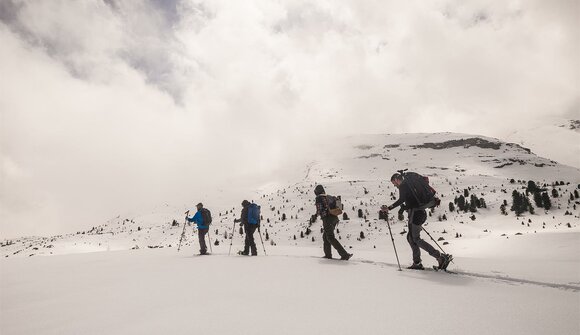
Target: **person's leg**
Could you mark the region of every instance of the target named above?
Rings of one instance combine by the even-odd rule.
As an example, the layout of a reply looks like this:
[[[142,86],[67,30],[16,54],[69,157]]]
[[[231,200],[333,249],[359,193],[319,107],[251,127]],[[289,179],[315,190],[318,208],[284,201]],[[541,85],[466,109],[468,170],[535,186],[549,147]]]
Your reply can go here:
[[[322,235],[323,241],[323,247],[324,257],[328,258],[332,258],[332,251],[331,244],[329,240],[326,235],[325,230],[323,230],[323,237]]]
[[[414,243],[420,248],[424,250],[430,254],[433,257],[437,259],[440,257],[441,253],[430,244],[421,238],[420,234],[422,229],[422,224],[426,221],[427,215],[425,210],[420,210],[415,212],[413,219],[413,223],[411,224],[413,233],[412,234],[412,238]]]
[[[254,234],[257,229],[257,225],[249,225],[248,237],[249,237],[248,241],[249,243],[249,247],[252,255],[257,255],[257,250],[254,237]]]
[[[337,251],[341,257],[342,258],[346,257],[349,255],[348,253],[341,244],[336,238],[334,234],[334,230],[337,222],[333,222],[329,220],[325,220],[327,221],[323,221],[323,227],[326,238],[329,242]]]
[[[198,236],[200,247],[200,254],[204,254],[207,253],[207,247],[205,241],[205,235],[207,234],[208,230],[209,229],[198,229]]]

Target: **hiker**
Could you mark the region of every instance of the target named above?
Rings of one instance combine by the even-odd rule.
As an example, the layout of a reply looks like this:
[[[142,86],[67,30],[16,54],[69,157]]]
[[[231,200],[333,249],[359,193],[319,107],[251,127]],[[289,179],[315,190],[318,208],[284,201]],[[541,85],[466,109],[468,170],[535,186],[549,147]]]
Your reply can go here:
[[[413,193],[409,184],[400,173],[394,173],[391,178],[393,185],[399,189],[399,198],[396,202],[389,206],[383,205],[380,210],[386,213],[389,211],[403,204],[408,212],[408,227],[407,240],[411,247],[413,256],[413,264],[407,268],[410,269],[423,270],[424,266],[422,264],[420,248],[424,250],[437,260],[439,269],[445,270],[453,256],[447,254],[441,253],[430,244],[420,237],[422,226],[425,222],[427,217],[427,213],[420,205],[418,199]]]
[[[245,239],[244,250],[239,252],[239,254],[247,256],[251,254],[253,256],[257,256],[257,250],[256,245],[254,239],[254,233],[260,226],[260,206],[257,205],[246,200],[243,200],[242,205],[242,209],[240,219],[236,219],[235,222],[240,222],[240,226],[243,226],[246,234]]]
[[[330,208],[328,198],[322,185],[317,185],[314,190],[316,197],[316,213],[313,218],[319,215],[323,222],[323,248],[324,254],[323,258],[332,259],[332,251],[331,246],[335,248],[339,254],[342,260],[349,260],[353,255],[352,253],[348,253],[334,235],[334,231],[339,221],[338,216],[330,213]]]
[[[209,224],[211,224],[211,215],[209,210],[203,207],[203,203],[199,203],[196,205],[197,211],[194,216],[190,219],[187,215],[185,219],[189,222],[193,222],[197,224],[198,231],[198,235],[200,246],[200,255],[207,255],[207,247],[205,241],[205,236],[209,230]]]

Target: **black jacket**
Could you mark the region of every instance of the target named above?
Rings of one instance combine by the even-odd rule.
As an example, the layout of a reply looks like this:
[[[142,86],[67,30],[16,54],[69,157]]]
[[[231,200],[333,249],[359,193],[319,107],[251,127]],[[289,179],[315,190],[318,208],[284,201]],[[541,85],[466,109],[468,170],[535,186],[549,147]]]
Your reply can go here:
[[[242,208],[240,220],[241,224],[246,225],[248,224],[248,214],[249,206],[245,206]]]
[[[419,205],[416,199],[406,181],[403,181],[399,188],[399,198],[396,202],[389,206],[389,211],[399,206],[404,203],[407,209],[413,209],[419,207]]]

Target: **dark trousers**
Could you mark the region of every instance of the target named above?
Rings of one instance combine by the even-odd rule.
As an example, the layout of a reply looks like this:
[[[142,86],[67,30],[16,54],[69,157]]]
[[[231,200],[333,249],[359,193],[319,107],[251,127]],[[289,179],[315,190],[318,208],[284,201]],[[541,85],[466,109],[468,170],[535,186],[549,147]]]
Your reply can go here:
[[[409,220],[408,227],[409,231],[407,235],[407,240],[411,247],[413,256],[413,262],[416,264],[421,263],[421,253],[420,249],[423,249],[436,259],[440,257],[440,252],[427,242],[423,240],[420,236],[422,229],[422,224],[426,221],[427,215],[425,210],[409,210]]]
[[[200,253],[203,254],[207,253],[207,246],[205,242],[205,235],[208,233],[209,229],[210,228],[206,228],[204,229],[198,229],[198,237],[200,245]]]
[[[245,239],[244,253],[247,254],[251,251],[252,256],[253,255],[257,255],[257,250],[256,245],[254,239],[254,232],[257,230],[258,226],[257,224],[246,224],[244,226],[246,234]]]
[[[336,238],[334,232],[335,228],[339,221],[337,217],[329,215],[323,219],[323,249],[325,257],[332,258],[332,251],[331,246],[335,248],[341,257],[345,257],[349,254],[347,252],[341,244]]]

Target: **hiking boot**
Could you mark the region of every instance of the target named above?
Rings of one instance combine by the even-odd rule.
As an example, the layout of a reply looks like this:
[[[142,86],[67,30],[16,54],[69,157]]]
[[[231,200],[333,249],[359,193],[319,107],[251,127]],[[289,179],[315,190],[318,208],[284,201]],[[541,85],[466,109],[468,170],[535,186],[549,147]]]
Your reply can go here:
[[[252,253],[251,256],[256,256],[259,254],[256,253]]]
[[[321,257],[327,259],[331,259],[334,257],[325,255]]]
[[[245,251],[239,251],[238,253],[239,255],[248,256],[249,254],[249,252]]]
[[[341,260],[349,260],[353,255],[354,254],[348,253],[347,254],[347,255],[341,257]]]
[[[438,268],[442,270],[446,270],[446,269],[453,258],[452,255],[442,253],[438,258]]]
[[[423,263],[414,263],[410,266],[406,268],[408,269],[417,270],[423,270],[425,269],[423,265],[421,264]]]

